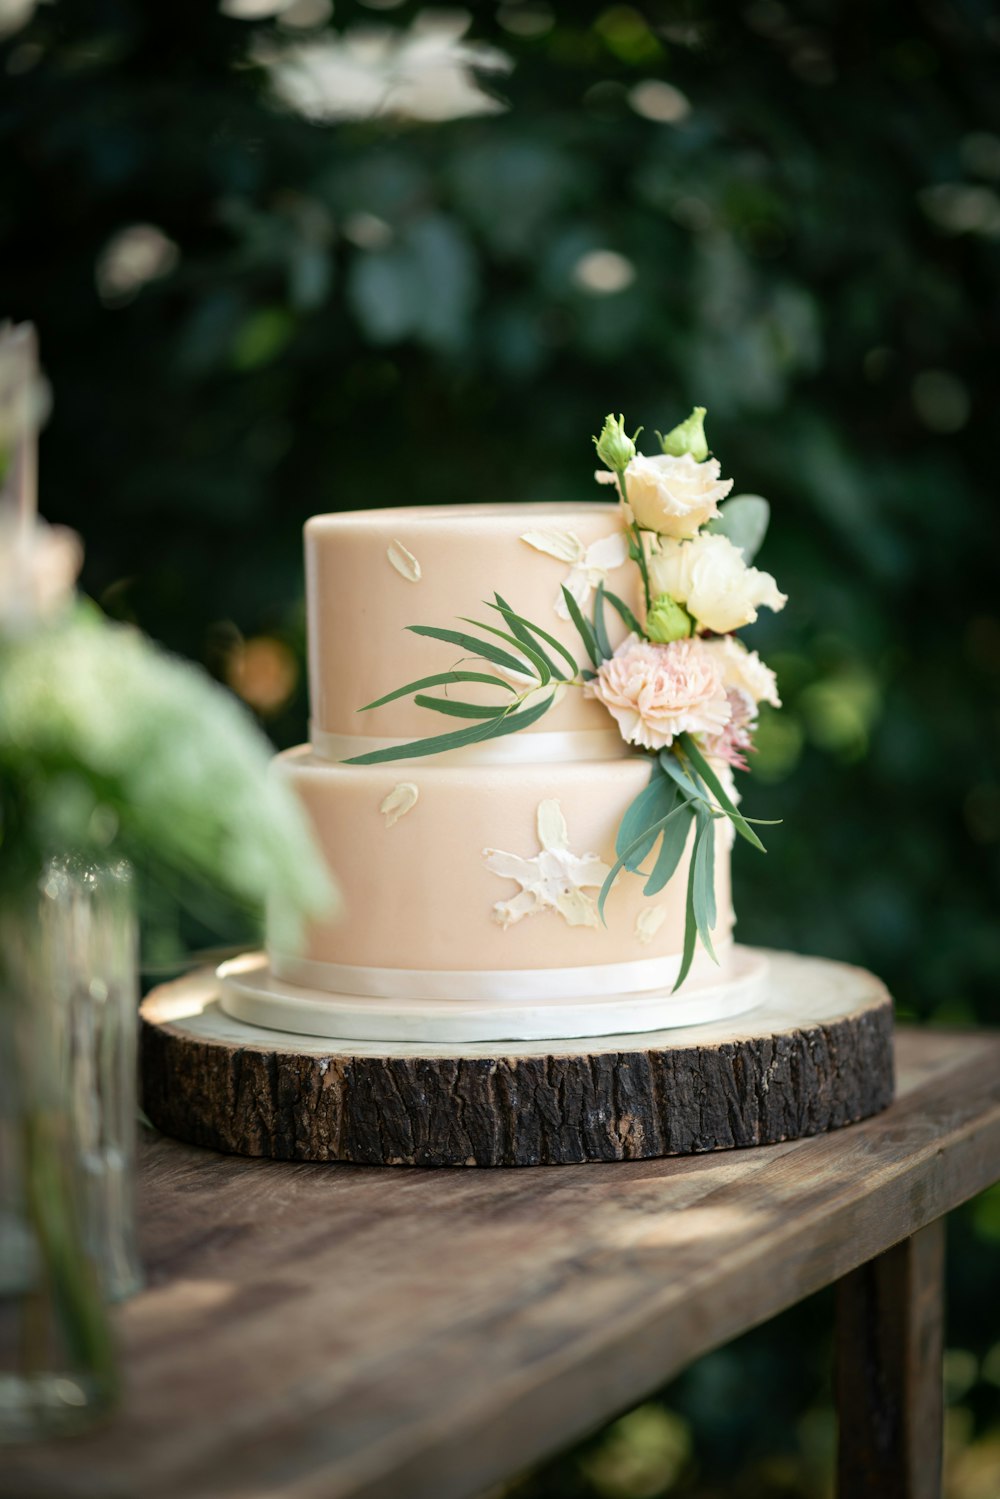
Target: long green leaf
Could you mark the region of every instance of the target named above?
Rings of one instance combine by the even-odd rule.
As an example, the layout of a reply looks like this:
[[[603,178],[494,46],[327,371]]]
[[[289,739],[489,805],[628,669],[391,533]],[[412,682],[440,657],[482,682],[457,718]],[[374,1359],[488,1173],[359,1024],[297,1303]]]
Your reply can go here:
[[[427,687],[473,682],[483,683],[504,688],[512,695],[516,695],[516,688],[506,680],[490,675],[468,671],[454,670],[435,674],[412,682],[389,693],[358,710],[363,712],[379,707]]]
[[[544,662],[550,673],[550,677],[560,678],[559,671],[542,647],[533,638],[525,622],[510,610],[501,607],[497,604],[487,602],[486,607],[496,610],[508,624],[512,638],[517,640],[520,647],[535,652]]]
[[[601,665],[601,658],[598,651],[597,642],[590,624],[583,615],[576,600],[565,585],[562,585],[562,592],[572,620],[580,635],[589,658],[594,667]]]
[[[673,989],[674,993],[680,988],[689,973],[694,955],[698,932],[698,928],[695,907],[695,857],[700,830],[700,825],[695,836],[695,847],[692,851],[688,872],[685,907],[685,923],[681,967]]]
[[[693,768],[715,797],[719,805],[730,818],[738,833],[760,851],[766,852],[766,848],[734,804],[709,764],[689,734],[683,734],[681,738],[681,745]]]
[[[492,719],[510,712],[509,706],[495,706],[477,705],[449,699],[417,694],[414,699],[416,705],[450,716],[469,719]]]
[[[508,619],[513,630],[513,621],[517,621],[519,625],[544,641],[560,654],[569,667],[573,677],[577,675],[579,668],[575,657],[565,645],[555,637],[536,624],[515,613],[511,607],[499,594],[495,594],[496,603],[493,607],[498,608]]]
[[[605,601],[614,608],[630,631],[642,638],[644,634],[635,615],[624,601],[605,588],[604,595]]]
[[[680,788],[684,794],[707,805],[711,805],[710,799],[705,789],[681,767],[676,756],[671,749],[663,749],[658,756],[659,762],[665,772]]]
[[[464,622],[486,631],[511,645],[527,658],[527,665],[534,667],[541,686],[547,685],[553,675],[551,665],[546,658],[532,642],[525,643],[512,633],[487,623],[465,617],[460,617]],[[525,665],[521,665],[522,674],[526,674]]]
[[[686,801],[676,807],[656,824],[646,830],[647,831],[619,856],[606,878],[598,897],[598,910],[603,920],[605,902],[618,875],[626,867],[626,861],[632,857],[648,836],[657,834],[665,828],[669,822],[680,814],[690,803]]]
[[[646,897],[654,896],[662,890],[673,876],[682,857],[695,813],[691,804],[687,804],[688,816],[683,816],[664,829],[660,848],[643,892]]]
[[[526,727],[540,719],[552,704],[553,693],[536,705],[471,728],[413,741],[403,745],[374,751],[345,760],[343,764],[370,765],[420,757],[483,742],[493,738],[505,736]]]
[[[495,664],[523,675],[525,674],[525,662],[523,658],[517,658],[488,641],[484,641],[463,632],[431,626],[414,625],[405,627],[415,634],[460,646],[471,655],[491,661]]]
[[[593,628],[595,638],[602,660],[609,659],[613,653],[607,633],[604,611],[604,605],[605,591],[603,582],[599,582],[595,595],[593,614]]]
[[[718,962],[713,946],[711,929],[715,920],[714,877],[714,820],[711,814],[699,811],[697,815],[699,824],[698,834],[692,857],[694,873],[694,910],[697,929],[703,945],[712,961]]]
[[[644,835],[650,827],[672,810],[677,794],[677,789],[655,760],[650,780],[625,811],[616,836],[616,854],[620,855]],[[638,872],[642,863],[655,844],[657,835],[651,835],[636,854],[627,861],[625,867],[631,872]]]

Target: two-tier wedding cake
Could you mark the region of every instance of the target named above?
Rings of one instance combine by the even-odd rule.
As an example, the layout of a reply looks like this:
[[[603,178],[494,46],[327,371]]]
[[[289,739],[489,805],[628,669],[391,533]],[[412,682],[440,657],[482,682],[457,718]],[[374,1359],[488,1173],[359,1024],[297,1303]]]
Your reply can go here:
[[[761,501],[741,496],[720,505],[730,487],[707,454],[698,412],[646,459],[610,418],[597,448],[620,492],[616,503],[422,506],[317,516],[305,526],[312,743],[277,756],[275,766],[304,804],[343,896],[337,916],[312,924],[299,951],[281,947],[222,966],[222,1004],[229,1014],[252,1024],[329,1037],[426,1043],[579,1037],[656,1030],[744,1013],[760,998],[765,960],[734,944],[729,861],[735,834],[759,841],[737,808],[731,767],[744,767],[760,700],[777,702],[772,674],[732,633],[755,616],[757,605],[784,603],[769,576],[748,565],[762,534]]]

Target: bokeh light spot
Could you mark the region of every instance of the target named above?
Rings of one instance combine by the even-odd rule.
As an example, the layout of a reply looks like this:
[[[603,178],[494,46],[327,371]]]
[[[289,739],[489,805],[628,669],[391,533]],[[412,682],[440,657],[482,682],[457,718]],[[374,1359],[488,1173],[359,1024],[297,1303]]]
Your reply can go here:
[[[250,706],[264,717],[279,711],[290,699],[298,682],[298,665],[290,648],[283,642],[272,637],[262,636],[251,638],[237,645],[227,659],[225,673],[228,685]]]
[[[608,295],[623,291],[635,281],[636,273],[633,263],[623,255],[610,249],[600,249],[589,252],[581,257],[573,267],[572,278],[576,285],[587,292],[599,295]]]
[[[658,123],[678,124],[691,114],[691,105],[686,95],[669,83],[660,80],[648,79],[639,83],[629,92],[628,101],[633,110],[642,117]]]
[[[99,296],[106,306],[117,306],[130,302],[147,283],[167,276],[178,263],[180,253],[177,244],[155,225],[139,223],[123,228],[107,242],[97,258],[95,276]]]
[[[915,377],[912,387],[912,398],[918,417],[928,430],[944,435],[957,432],[965,426],[969,418],[971,402],[967,388],[962,381],[948,371],[931,369],[922,372]]]

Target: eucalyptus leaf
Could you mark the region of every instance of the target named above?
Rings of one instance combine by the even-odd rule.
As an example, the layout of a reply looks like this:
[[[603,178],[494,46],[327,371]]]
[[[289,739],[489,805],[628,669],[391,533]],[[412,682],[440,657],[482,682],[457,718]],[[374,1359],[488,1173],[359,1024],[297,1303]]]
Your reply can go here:
[[[672,749],[663,749],[657,758],[663,770],[680,788],[687,796],[711,806],[710,799],[704,787],[684,770]]]
[[[719,515],[704,527],[705,532],[725,535],[740,551],[746,564],[750,565],[763,543],[769,525],[770,509],[768,501],[759,495],[747,494],[732,497],[721,505]]]
[[[359,765],[379,764],[431,755],[479,743],[516,732],[540,719],[552,704],[553,693],[529,709],[524,709],[470,728],[412,741],[406,744],[374,751],[347,759],[341,763]]]
[[[526,644],[511,632],[502,630],[496,626],[465,617],[460,617],[463,621],[498,637],[522,652],[527,659],[521,668],[521,674],[525,675],[529,674],[525,669],[526,664],[533,667],[542,686],[547,685],[553,675],[550,663],[533,643]]]
[[[419,625],[405,627],[413,633],[459,646],[473,656],[480,657],[521,675],[525,675],[525,662],[523,658],[517,658],[488,641],[484,641],[466,633],[439,627]]]
[[[516,614],[507,603],[499,594],[495,594],[496,606],[512,620],[516,619],[522,626],[544,641],[559,653],[567,663],[574,677],[578,673],[579,667],[574,656],[566,646],[555,637],[537,625]]]
[[[507,623],[511,634],[522,647],[530,647],[544,661],[551,677],[560,678],[560,672],[539,643],[534,639],[526,622],[510,610],[497,604],[487,602],[486,607],[496,610]]]
[[[681,815],[664,828],[660,848],[643,892],[646,897],[654,896],[662,890],[673,876],[681,859],[695,814],[694,806],[686,803],[687,815]]]
[[[429,687],[470,682],[476,682],[504,688],[510,695],[516,695],[516,688],[506,680],[488,674],[459,670],[454,670],[435,674],[407,684],[366,705],[358,711],[365,712]]]
[[[714,848],[715,844],[714,819],[711,814],[699,810],[697,814],[698,828],[695,845],[692,855],[692,864],[694,880],[693,903],[696,925],[702,944],[712,961],[718,962],[712,942],[712,927],[716,918],[714,891]]]
[[[477,705],[449,699],[417,694],[414,699],[416,705],[450,716],[471,719],[492,719],[510,712],[509,706],[495,706]]]
[[[678,788],[664,773],[658,762],[654,761],[653,771],[649,782],[626,809],[617,832],[615,850],[617,855],[621,855],[672,810],[678,794]],[[625,868],[631,872],[638,872],[642,863],[655,845],[657,834],[651,834],[635,854],[626,859]]]
[[[694,955],[698,931],[695,907],[695,853],[697,848],[698,832],[696,832],[696,842],[689,865],[685,905],[685,923],[681,966],[673,989],[674,993],[680,988],[689,973]]]
[[[684,733],[681,737],[681,745],[694,770],[712,793],[720,806],[733,823],[737,832],[761,852],[766,852],[765,846],[736,807],[714,772],[690,735]]]
[[[594,667],[601,665],[601,659],[592,627],[580,610],[578,602],[566,586],[562,584],[562,593],[572,620],[580,635],[588,656]]]
[[[603,582],[599,582],[595,594],[593,613],[593,626],[594,636],[601,659],[607,661],[613,654],[606,628],[606,623],[604,615],[604,605],[605,591]]]
[[[605,588],[604,595],[606,602],[612,606],[622,619],[628,629],[639,637],[643,638],[643,631],[636,617],[626,603],[615,594]]]
[[[690,802],[684,801],[651,827],[623,852],[609,872],[601,889],[598,899],[598,910],[603,920],[605,902],[618,875],[626,866],[626,861],[631,859],[648,836],[657,834],[683,812],[684,808],[690,806]]]

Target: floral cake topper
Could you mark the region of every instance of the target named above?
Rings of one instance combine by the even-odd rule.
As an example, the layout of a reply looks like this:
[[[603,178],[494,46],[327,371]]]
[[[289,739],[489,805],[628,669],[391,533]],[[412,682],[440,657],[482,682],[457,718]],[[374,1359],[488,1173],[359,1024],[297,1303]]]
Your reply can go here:
[[[573,622],[587,660],[583,666],[563,643],[494,594],[489,621],[462,620],[476,631],[413,624],[414,633],[458,647],[486,670],[471,670],[462,665],[412,682],[366,706],[371,709],[408,695],[428,710],[466,721],[467,727],[353,757],[347,764],[368,764],[426,756],[512,734],[537,722],[570,687],[605,706],[625,742],[650,758],[650,782],[627,808],[617,831],[614,865],[604,875],[596,909],[601,918],[613,883],[625,872],[643,878],[646,897],[658,895],[677,871],[690,838],[684,944],[676,990],[688,975],[698,939],[713,959],[712,930],[715,924],[715,822],[725,817],[745,840],[764,851],[750,820],[738,810],[731,771],[746,770],[761,702],[780,707],[774,673],[735,635],[765,607],[779,611],[786,602],[773,577],[751,565],[768,528],[768,502],[756,495],[729,496],[733,486],[707,447],[703,406],[659,439],[659,453],[642,455],[620,416],[609,415],[594,442],[602,467],[597,482],[615,486],[620,502],[624,551],[590,558],[574,536],[572,548],[554,546],[555,533],[529,533],[524,540],[571,565],[572,575],[561,588],[562,614]],[[629,560],[641,577],[641,618],[606,585],[607,572]],[[429,692],[467,684],[489,685],[505,695],[492,705]],[[629,632],[616,650],[611,648],[605,614],[610,606]]]

